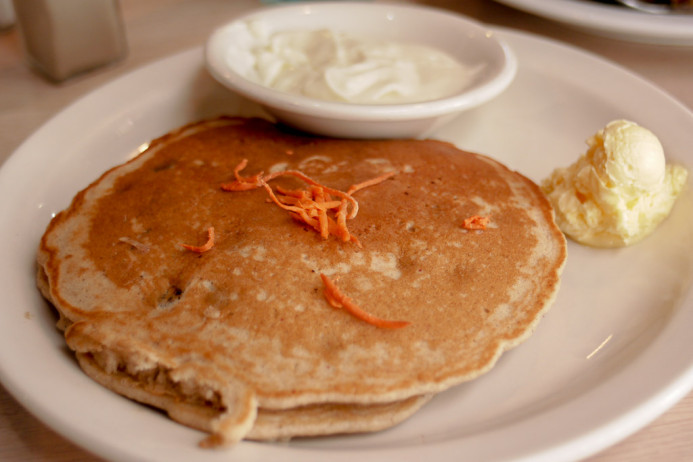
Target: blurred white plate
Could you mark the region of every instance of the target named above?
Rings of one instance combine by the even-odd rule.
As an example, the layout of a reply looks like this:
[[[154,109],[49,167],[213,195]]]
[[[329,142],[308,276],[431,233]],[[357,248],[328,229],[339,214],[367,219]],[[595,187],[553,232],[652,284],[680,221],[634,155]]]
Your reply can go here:
[[[588,0],[496,0],[499,2],[536,15],[567,24],[604,36],[645,43],[688,46],[693,45],[693,14],[667,15],[657,15],[640,12],[617,5],[610,5]]]
[[[290,443],[265,444],[244,442],[229,451],[199,450],[200,433],[172,422],[160,413],[120,397],[91,381],[80,371],[54,326],[55,318],[35,287],[35,248],[52,214],[67,206],[73,195],[106,169],[129,158],[141,144],[180,125],[223,112],[246,115],[258,112],[255,105],[240,100],[214,81],[204,69],[202,48],[170,57],[122,77],[71,105],[43,126],[14,153],[0,171],[0,240],[5,246],[0,271],[0,381],[29,410],[62,435],[102,457],[121,460],[200,461],[410,461],[427,459],[441,461],[573,460],[594,453],[641,428],[693,388],[693,342],[689,341],[693,318],[693,194],[690,190],[680,199],[671,216],[652,237],[634,247],[617,250],[595,250],[570,243],[568,261],[557,301],[530,340],[504,355],[489,374],[440,395],[409,420],[391,430],[374,434],[298,440]],[[520,64],[516,80],[502,96],[457,118],[435,136],[494,157],[538,181],[555,167],[570,164],[584,149],[584,139],[613,118],[630,118],[658,134],[670,159],[693,165],[690,136],[693,131],[693,114],[652,85],[618,67],[583,52],[525,34],[503,30],[497,31],[514,48]]]

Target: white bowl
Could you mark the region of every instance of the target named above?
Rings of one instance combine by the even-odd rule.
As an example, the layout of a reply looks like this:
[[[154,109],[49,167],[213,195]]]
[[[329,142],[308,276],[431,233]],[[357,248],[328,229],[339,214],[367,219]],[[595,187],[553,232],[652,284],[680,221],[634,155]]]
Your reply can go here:
[[[486,27],[464,17],[433,8],[389,4],[377,4],[358,2],[312,2],[263,8],[237,18],[213,32],[207,42],[205,52],[207,67],[213,77],[228,88],[259,104],[280,121],[301,130],[327,136],[354,138],[411,138],[424,136],[462,111],[475,107],[497,96],[513,81],[517,66],[516,58],[508,46]],[[465,65],[482,67],[470,84],[459,93],[445,98],[417,103],[395,104],[362,104],[327,101],[275,90],[249,80],[233,69],[226,58],[229,48],[235,44],[234,26],[240,22],[260,20],[272,33],[296,29],[313,30],[326,28],[350,34],[373,38],[412,42],[434,47],[448,53]]]

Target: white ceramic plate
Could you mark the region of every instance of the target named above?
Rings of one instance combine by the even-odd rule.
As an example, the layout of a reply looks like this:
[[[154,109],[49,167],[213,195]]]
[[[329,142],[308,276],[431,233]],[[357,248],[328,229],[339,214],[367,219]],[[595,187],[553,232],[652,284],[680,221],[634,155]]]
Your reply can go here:
[[[204,451],[195,446],[203,435],[172,422],[162,414],[118,396],[91,381],[79,369],[54,326],[54,317],[34,286],[34,256],[37,243],[52,214],[67,206],[72,196],[110,166],[126,160],[142,143],[187,122],[224,112],[250,114],[258,110],[224,90],[204,71],[202,49],[195,49],[155,63],[119,79],[76,102],[44,125],[17,150],[0,171],[0,242],[5,243],[0,278],[3,308],[0,312],[0,380],[24,406],[59,433],[97,454],[110,459],[180,461],[319,461],[429,460],[446,461],[569,460],[587,456],[636,431],[680,399],[693,387],[693,342],[689,341],[693,317],[693,193],[689,189],[656,234],[634,247],[617,250],[596,250],[570,243],[568,260],[557,302],[529,341],[504,355],[490,374],[441,394],[404,424],[382,433],[299,440],[289,443],[266,444],[245,442],[228,451]],[[647,126],[660,136],[669,158],[693,166],[690,135],[693,131],[693,114],[659,90],[622,69],[577,50],[520,33],[498,31],[516,51],[520,64],[516,80],[502,96],[461,116],[436,134],[466,149],[488,154],[538,181],[555,167],[569,164],[584,151],[584,139],[612,119],[627,118]]]
[[[679,45],[688,46],[693,45],[693,14],[665,15],[657,15],[640,12],[617,5],[610,5],[588,0],[496,0],[502,3],[533,14],[575,26],[600,35],[638,42],[669,45]]]

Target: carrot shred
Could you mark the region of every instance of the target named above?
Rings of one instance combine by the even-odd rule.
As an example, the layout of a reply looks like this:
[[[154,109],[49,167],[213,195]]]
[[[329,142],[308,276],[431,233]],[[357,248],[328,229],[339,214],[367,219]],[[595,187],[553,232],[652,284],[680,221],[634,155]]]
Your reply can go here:
[[[325,192],[345,199],[351,203],[352,209],[348,217],[350,219],[354,218],[358,212],[358,203],[350,194],[330,188],[321,184],[299,171],[293,170],[286,170],[273,173],[263,178],[264,182],[268,182],[276,178],[283,176],[293,176],[302,180],[312,186],[320,186]]]
[[[277,186],[276,188],[278,192],[284,196],[293,197],[298,198],[296,199],[304,198],[308,197],[308,192],[304,189],[289,190],[280,186]]]
[[[206,243],[201,246],[197,246],[185,244],[181,244],[182,247],[193,252],[198,253],[203,253],[208,251],[214,246],[215,242],[215,232],[213,227],[209,227],[207,230],[208,238]]]
[[[379,176],[369,180],[353,185],[348,189],[347,194],[351,195],[353,193],[370,186],[376,185],[395,175],[398,172],[392,171]]]
[[[352,194],[364,188],[376,185],[395,175],[397,171],[391,171],[379,176],[351,186],[346,192],[330,188],[321,184],[298,170],[284,170],[265,175],[261,172],[255,175],[246,177],[242,176],[240,172],[247,166],[247,159],[243,159],[234,169],[235,181],[221,184],[221,189],[225,191],[246,191],[262,187],[266,190],[269,196],[268,202],[272,202],[289,212],[292,218],[311,227],[324,239],[328,239],[331,234],[345,242],[353,242],[361,248],[360,242],[348,230],[347,221],[356,217],[359,205]],[[277,185],[276,192],[267,184],[272,180],[284,176],[294,176],[309,186],[303,189],[287,189]]]
[[[473,215],[465,219],[462,225],[463,229],[474,230],[485,230],[490,220],[488,216]]]
[[[333,281],[329,279],[326,275],[321,273],[320,276],[324,285],[324,289],[323,293],[326,300],[332,307],[345,310],[355,317],[367,323],[380,328],[393,329],[399,329],[412,324],[407,321],[398,321],[386,320],[375,316],[363,310],[348,297],[341,293],[339,289]]]
[[[244,159],[235,167],[234,171],[235,181],[228,183],[221,184],[221,189],[227,191],[243,191],[255,189],[260,186],[259,182],[262,177],[263,171],[250,177],[242,177],[239,172],[247,166],[248,159]]]

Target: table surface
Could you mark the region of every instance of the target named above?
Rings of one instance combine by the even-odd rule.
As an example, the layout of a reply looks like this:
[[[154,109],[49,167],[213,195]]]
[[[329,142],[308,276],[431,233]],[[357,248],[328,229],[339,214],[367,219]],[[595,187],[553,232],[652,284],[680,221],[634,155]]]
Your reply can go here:
[[[20,144],[45,122],[68,104],[116,77],[157,59],[203,43],[211,30],[239,12],[260,6],[260,0],[120,0],[129,49],[127,58],[115,64],[59,84],[50,83],[26,65],[18,30],[14,27],[0,32],[0,162],[4,161]],[[531,15],[488,0],[430,0],[409,2],[426,4],[459,12],[491,25],[498,25],[526,31],[585,49],[619,64],[652,82],[672,95],[689,108],[693,108],[693,47],[683,47],[641,44],[602,37]],[[693,460],[693,392],[650,424],[625,440],[588,459],[592,462],[684,461]],[[65,461],[93,461],[98,459],[60,436],[30,414],[0,385],[0,460]]]

